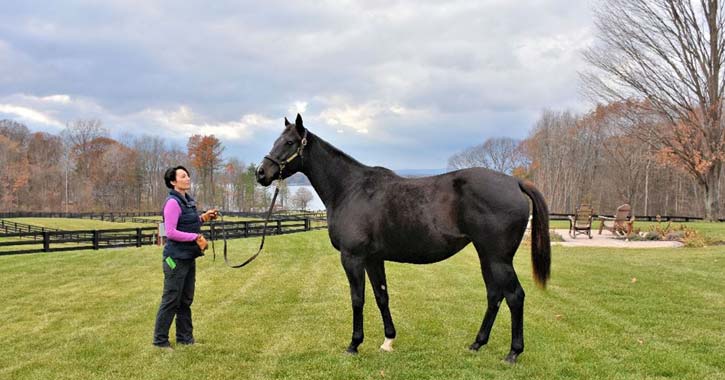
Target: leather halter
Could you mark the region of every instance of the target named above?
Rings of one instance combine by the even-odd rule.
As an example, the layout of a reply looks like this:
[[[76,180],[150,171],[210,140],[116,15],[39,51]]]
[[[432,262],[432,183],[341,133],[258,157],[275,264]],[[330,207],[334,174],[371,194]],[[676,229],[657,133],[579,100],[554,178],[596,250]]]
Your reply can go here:
[[[303,158],[303,151],[307,144],[307,131],[305,128],[303,136],[301,140],[300,145],[296,151],[292,154],[286,158],[282,160],[278,160],[268,154],[263,158],[268,160],[277,165],[280,169],[278,175],[279,179],[283,178],[283,171],[286,165],[290,163],[298,157]]]

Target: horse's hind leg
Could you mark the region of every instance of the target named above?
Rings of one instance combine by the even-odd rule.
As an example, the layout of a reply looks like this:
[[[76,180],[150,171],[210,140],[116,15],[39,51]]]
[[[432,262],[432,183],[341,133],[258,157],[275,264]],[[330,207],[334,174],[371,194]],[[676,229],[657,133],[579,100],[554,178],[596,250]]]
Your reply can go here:
[[[363,322],[364,292],[365,290],[365,264],[363,258],[346,252],[341,252],[341,261],[349,282],[352,303],[353,319],[353,330],[351,342],[346,352],[352,354],[357,354],[359,345],[364,341]]]
[[[366,270],[371,283],[379,310],[380,310],[384,326],[385,340],[380,348],[385,351],[392,351],[392,343],[396,335],[396,331],[392,319],[389,307],[389,301],[386,278],[383,260],[374,259],[366,261]]]
[[[505,358],[506,361],[512,364],[516,362],[518,356],[523,352],[524,348],[523,320],[524,314],[524,302],[525,294],[523,289],[519,282],[512,265],[511,270],[513,283],[509,289],[504,294],[511,313],[512,342],[510,351]]]
[[[475,341],[470,347],[471,350],[477,350],[488,342],[492,328],[502,300],[505,298],[511,312],[512,330],[512,337],[511,350],[504,360],[515,363],[517,357],[522,353],[524,348],[523,329],[523,308],[525,294],[519,282],[512,264],[513,254],[503,254],[492,250],[488,241],[488,247],[474,243],[479,255],[483,277],[486,285],[488,306],[480,329]]]

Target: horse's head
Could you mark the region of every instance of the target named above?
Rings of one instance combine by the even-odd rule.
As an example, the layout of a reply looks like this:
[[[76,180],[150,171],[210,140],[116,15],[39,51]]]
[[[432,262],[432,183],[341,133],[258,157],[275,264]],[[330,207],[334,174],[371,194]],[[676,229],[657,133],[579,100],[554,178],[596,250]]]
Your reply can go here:
[[[307,141],[307,132],[303,125],[302,117],[298,114],[294,124],[290,123],[285,117],[285,128],[281,135],[275,141],[269,154],[265,156],[256,171],[256,178],[259,183],[264,186],[268,186],[276,179],[284,179],[301,170],[302,166],[302,158]]]

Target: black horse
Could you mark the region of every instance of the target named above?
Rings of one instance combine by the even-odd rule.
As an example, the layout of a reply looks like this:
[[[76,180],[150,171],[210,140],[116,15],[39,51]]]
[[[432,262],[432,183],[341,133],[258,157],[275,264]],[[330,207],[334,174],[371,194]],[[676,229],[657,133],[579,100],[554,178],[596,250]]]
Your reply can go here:
[[[396,333],[388,305],[388,291],[384,266],[386,260],[405,263],[426,264],[447,259],[472,242],[478,254],[486,288],[488,305],[479,332],[469,349],[477,350],[487,342],[501,302],[505,298],[511,312],[512,324],[512,345],[505,361],[513,363],[524,350],[523,325],[524,293],[511,262],[524,234],[529,216],[528,196],[533,202],[532,236],[532,257],[534,278],[541,287],[545,286],[550,271],[550,247],[547,206],[540,192],[531,183],[483,168],[471,168],[425,178],[402,178],[386,168],[365,166],[307,130],[299,113],[293,125],[285,117],[285,129],[258,168],[256,175],[260,185],[269,186],[275,179],[284,178],[300,171],[307,176],[326,207],[330,241],[341,254],[341,261],[350,285],[353,315],[353,334],[347,352],[355,354],[363,339],[363,309],[366,271],[371,283],[384,325],[385,343],[380,347],[388,352]]]

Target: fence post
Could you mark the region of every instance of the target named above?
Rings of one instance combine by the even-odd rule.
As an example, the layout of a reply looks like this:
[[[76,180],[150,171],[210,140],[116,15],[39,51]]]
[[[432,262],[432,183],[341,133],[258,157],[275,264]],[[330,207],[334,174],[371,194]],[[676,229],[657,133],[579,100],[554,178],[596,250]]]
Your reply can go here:
[[[98,250],[99,248],[99,234],[98,230],[93,230],[93,239],[92,237],[93,248],[94,250]]]
[[[138,227],[136,229],[136,247],[141,247],[142,244],[141,243],[142,238],[141,229],[142,228]]]
[[[42,232],[43,240],[43,252],[49,252],[49,246],[50,242],[49,233],[48,231],[44,231]]]
[[[310,224],[311,226],[310,219],[311,218],[306,218],[304,219],[305,225],[305,231],[309,231],[310,229]]]
[[[249,235],[249,223],[246,221],[243,222],[244,226],[244,236],[246,239]]]
[[[281,220],[277,220],[276,223],[276,234],[281,234],[282,232]]]

